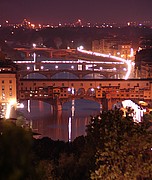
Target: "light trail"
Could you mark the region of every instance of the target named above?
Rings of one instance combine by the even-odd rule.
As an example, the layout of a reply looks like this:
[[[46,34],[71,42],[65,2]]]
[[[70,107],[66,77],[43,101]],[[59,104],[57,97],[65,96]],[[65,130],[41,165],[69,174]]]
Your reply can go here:
[[[78,47],[77,49],[79,52],[91,55],[98,56],[102,57],[109,58],[120,61],[121,62],[126,63],[128,67],[128,69],[124,79],[127,80],[129,77],[131,73],[132,65],[130,60],[126,60],[122,58],[118,57],[105,54],[95,52],[89,51],[83,49]]]
[[[39,62],[37,63],[39,64],[41,63],[44,64],[42,63],[47,64],[67,64],[65,63],[70,64],[70,63],[72,64],[85,63],[83,62],[90,64],[94,63],[99,64],[125,64],[122,62],[109,62],[103,61],[105,62],[95,61],[85,60],[77,59],[79,60],[74,61],[76,60],[68,61],[70,60],[63,61],[65,60],[60,61],[62,60],[55,61],[53,60],[46,60]],[[14,63],[21,64],[35,64],[35,62],[33,61],[14,61]]]

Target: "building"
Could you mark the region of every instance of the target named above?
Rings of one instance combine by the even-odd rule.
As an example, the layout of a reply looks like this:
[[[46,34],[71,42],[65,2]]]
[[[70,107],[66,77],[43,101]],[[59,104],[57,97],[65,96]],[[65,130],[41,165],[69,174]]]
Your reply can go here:
[[[101,53],[106,54],[107,54],[120,57],[126,59],[132,59],[134,57],[134,53],[132,48],[132,44],[129,42],[123,42],[122,40],[112,37],[107,37],[109,38],[104,38],[100,40],[94,40],[92,43],[92,51]]]
[[[16,67],[12,62],[11,60],[0,60],[0,116],[1,118],[5,117],[9,118],[9,115],[8,108],[11,108],[12,106],[16,106],[17,102],[17,91],[16,87],[17,82],[16,73]]]
[[[152,48],[148,49],[143,49],[137,52],[135,56],[135,72],[136,78],[151,78],[152,76]]]

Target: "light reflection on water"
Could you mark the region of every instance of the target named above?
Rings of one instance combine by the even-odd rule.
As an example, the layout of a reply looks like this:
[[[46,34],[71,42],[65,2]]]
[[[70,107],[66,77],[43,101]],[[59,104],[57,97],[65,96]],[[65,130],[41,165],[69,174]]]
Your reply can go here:
[[[85,134],[86,125],[87,125],[90,119],[90,116],[96,116],[100,111],[99,104],[95,102],[91,101],[84,100],[80,99],[82,100],[76,100],[75,102],[75,106],[73,114],[71,110],[72,105],[71,102],[65,103],[63,106],[63,110],[61,111],[53,111],[52,107],[48,104],[41,101],[33,101],[35,100],[30,101],[30,110],[28,113],[28,105],[27,101],[24,101],[25,108],[21,110],[26,118],[31,122],[33,130],[41,134],[41,137],[48,137],[54,140],[61,140],[68,141],[69,139],[69,119],[71,116],[71,140],[73,140],[77,137]]]
[[[27,101],[24,101],[25,108],[21,110],[26,118],[31,121],[32,127],[34,131],[39,133],[44,137],[48,137],[54,140],[61,140],[68,141],[70,136],[71,141],[72,140],[73,140],[77,137],[85,134],[86,125],[88,124],[91,115],[94,116],[98,114],[99,114],[100,110],[99,104],[92,101],[87,101],[80,99],[82,100],[76,100],[75,103],[75,110],[73,113],[71,112],[72,104],[71,102],[65,103],[63,106],[63,111],[53,112],[52,108],[50,105],[40,101],[31,101],[30,103],[30,107],[29,109]],[[62,78],[69,79],[75,79],[77,78],[74,74],[66,72],[62,72],[57,74],[52,77],[52,79],[58,79]],[[23,78],[32,79],[46,79],[46,77],[41,74],[37,73],[32,73]],[[90,74],[83,77],[86,79],[101,78],[98,74]],[[61,64],[63,65],[59,65],[58,64],[59,68],[68,69],[73,65],[75,70],[76,68],[74,64]],[[55,68],[55,65],[48,64],[44,65],[44,69],[48,69],[50,70]],[[69,120],[71,117],[71,135],[69,135]],[[33,69],[33,65],[27,65],[32,69]]]

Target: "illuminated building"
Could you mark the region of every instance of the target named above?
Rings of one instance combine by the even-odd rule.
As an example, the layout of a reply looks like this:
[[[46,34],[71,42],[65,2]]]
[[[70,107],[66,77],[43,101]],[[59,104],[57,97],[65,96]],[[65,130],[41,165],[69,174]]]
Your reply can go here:
[[[119,57],[126,59],[133,59],[134,55],[131,43],[129,42],[122,42],[121,40],[114,38],[108,37],[110,38],[106,38],[99,40],[94,40],[92,43],[92,51],[101,53],[108,54]]]
[[[0,63],[0,116],[2,119],[5,115],[6,118],[9,118],[9,114],[8,107],[9,109],[13,106],[16,106],[17,99],[16,84],[16,68],[14,64],[9,60],[1,60]]]

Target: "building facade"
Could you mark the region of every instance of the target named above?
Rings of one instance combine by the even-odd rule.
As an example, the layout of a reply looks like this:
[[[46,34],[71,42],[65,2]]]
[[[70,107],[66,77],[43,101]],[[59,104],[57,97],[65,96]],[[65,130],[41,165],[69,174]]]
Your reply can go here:
[[[12,62],[5,60],[7,61],[0,61],[0,116],[1,118],[5,117],[8,105],[11,107],[12,106],[16,106],[17,102],[17,91],[16,86],[17,88],[16,68],[13,64]]]

